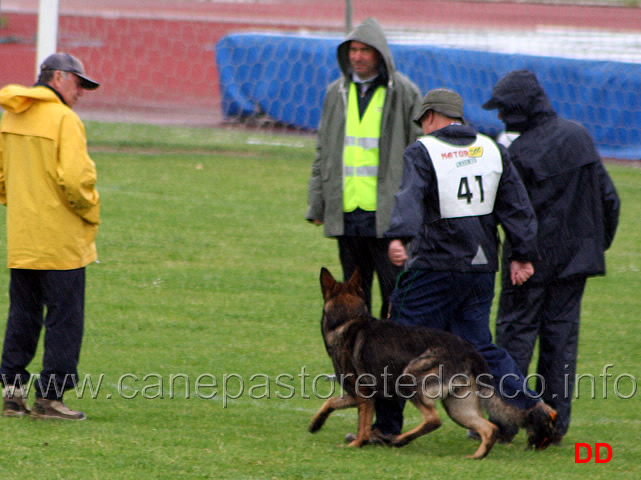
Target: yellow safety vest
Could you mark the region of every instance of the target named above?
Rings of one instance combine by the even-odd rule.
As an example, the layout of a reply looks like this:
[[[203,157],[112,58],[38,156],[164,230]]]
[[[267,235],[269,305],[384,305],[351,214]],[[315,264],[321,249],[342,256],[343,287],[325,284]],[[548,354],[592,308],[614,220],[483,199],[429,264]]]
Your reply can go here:
[[[376,211],[377,205],[377,185],[379,158],[379,142],[386,91],[385,87],[378,87],[375,92],[361,119],[359,113],[356,84],[352,83],[349,90],[346,125],[346,131],[343,155],[343,207],[345,212],[350,212],[360,208],[367,211]]]

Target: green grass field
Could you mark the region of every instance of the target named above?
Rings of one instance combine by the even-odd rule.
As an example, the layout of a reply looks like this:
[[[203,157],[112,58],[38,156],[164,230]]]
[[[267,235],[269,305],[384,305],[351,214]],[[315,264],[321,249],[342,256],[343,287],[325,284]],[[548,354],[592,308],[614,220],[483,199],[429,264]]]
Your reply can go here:
[[[91,123],[86,124],[93,156],[98,168],[103,220],[99,235],[99,263],[87,268],[86,330],[80,365],[80,375],[92,380],[83,393],[71,391],[64,397],[67,405],[87,412],[87,422],[40,422],[25,418],[0,418],[0,472],[5,476],[54,479],[206,478],[225,479],[488,478],[639,478],[641,410],[636,380],[641,377],[638,328],[641,284],[641,168],[608,165],[623,202],[620,230],[608,257],[609,276],[590,280],[584,301],[579,373],[595,379],[593,393],[589,381],[581,380],[572,426],[564,445],[541,452],[527,451],[523,432],[511,445],[496,445],[489,457],[480,462],[464,458],[477,447],[445,414],[442,428],[400,450],[371,447],[355,450],[342,447],[343,435],[356,429],[356,411],[335,412],[322,431],[313,436],[305,430],[312,415],[334,387],[321,376],[332,371],[320,334],[321,298],[317,276],[322,265],[340,274],[335,242],[324,238],[321,229],[304,222],[307,182],[314,150],[314,137],[231,130],[185,129]],[[608,464],[574,464],[574,442],[611,444],[614,456]],[[4,332],[9,274],[0,274],[0,328]],[[4,209],[0,209],[0,240],[5,244]],[[407,426],[419,420],[413,408],[407,407]],[[606,386],[601,376],[605,365],[610,365]],[[39,372],[40,352],[30,369]]]

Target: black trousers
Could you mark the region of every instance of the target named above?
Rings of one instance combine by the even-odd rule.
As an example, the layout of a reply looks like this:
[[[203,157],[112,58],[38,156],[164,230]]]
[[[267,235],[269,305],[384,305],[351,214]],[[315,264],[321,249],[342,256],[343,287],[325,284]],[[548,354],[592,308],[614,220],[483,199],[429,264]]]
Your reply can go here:
[[[61,400],[64,392],[72,387],[77,380],[77,368],[83,335],[84,317],[85,268],[65,271],[12,269],[10,281],[10,304],[0,369],[0,375],[4,386],[28,384],[30,376],[27,367],[34,357],[42,328],[45,328],[43,365],[39,380],[35,382],[36,397]]]
[[[496,343],[508,351],[523,373],[527,374],[537,339],[539,340],[539,357],[536,373],[538,373],[536,390],[544,401],[557,410],[558,414],[555,428],[556,434],[562,436],[566,434],[570,423],[571,403],[574,392],[579,337],[580,307],[586,283],[585,276],[570,280],[554,281],[543,284],[524,285],[519,287],[504,284],[500,296],[496,330]]]
[[[368,309],[371,313],[372,286],[374,271],[377,275],[381,294],[382,304],[379,318],[386,318],[389,311],[389,299],[393,291],[397,277],[402,271],[402,267],[398,267],[391,263],[388,256],[389,239],[371,237],[349,236],[338,236],[339,255],[343,270],[344,280],[348,281],[357,267],[360,271],[362,282],[362,286],[365,296]]]

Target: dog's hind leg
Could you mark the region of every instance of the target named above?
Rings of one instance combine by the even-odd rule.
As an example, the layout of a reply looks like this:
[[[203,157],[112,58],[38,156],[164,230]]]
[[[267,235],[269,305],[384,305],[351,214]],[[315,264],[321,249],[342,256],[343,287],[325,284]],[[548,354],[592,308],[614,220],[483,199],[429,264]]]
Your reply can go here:
[[[434,405],[433,401],[426,399],[422,401],[412,396],[411,401],[422,414],[422,421],[418,426],[407,432],[397,436],[391,443],[392,446],[401,447],[406,445],[413,440],[419,437],[427,434],[435,430],[441,426],[441,422]]]
[[[348,395],[342,395],[344,396],[333,397],[327,400],[313,417],[308,429],[310,433],[314,433],[321,429],[327,419],[333,411],[353,407],[357,404],[352,396]]]
[[[477,459],[482,459],[488,454],[497,440],[498,432],[498,427],[484,418],[482,414],[478,398],[475,391],[468,390],[464,392],[459,391],[454,395],[447,396],[442,402],[449,416],[460,425],[466,428],[476,431],[481,436],[481,443],[476,452],[467,457]]]
[[[391,445],[400,447],[406,445],[413,440],[419,437],[427,434],[435,430],[441,426],[441,421],[435,408],[434,399],[442,396],[442,385],[439,379],[439,368],[437,362],[432,352],[428,350],[425,354],[411,361],[405,369],[404,374],[421,381],[416,384],[412,390],[408,390],[404,392],[422,415],[422,421],[418,426],[405,433],[399,435],[392,441]]]

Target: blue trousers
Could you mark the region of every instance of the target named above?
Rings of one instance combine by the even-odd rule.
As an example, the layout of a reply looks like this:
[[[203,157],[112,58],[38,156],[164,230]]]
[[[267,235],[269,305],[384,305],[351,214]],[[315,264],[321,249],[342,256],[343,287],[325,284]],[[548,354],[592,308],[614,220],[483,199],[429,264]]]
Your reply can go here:
[[[508,402],[521,409],[527,409],[535,406],[538,401],[536,393],[527,389],[525,378],[510,355],[503,349],[492,343],[492,336],[489,325],[491,306],[494,295],[495,273],[485,273],[432,272],[423,270],[408,270],[400,276],[391,298],[391,319],[402,324],[412,326],[422,326],[445,330],[463,338],[475,346],[485,359],[494,378],[496,391]],[[376,400],[377,421],[374,426],[384,433],[400,434],[402,427],[402,410],[404,402],[394,399],[380,401]]]
[[[64,391],[73,388],[73,384],[77,379],[77,369],[83,333],[84,317],[85,268],[66,271],[12,269],[10,281],[10,305],[0,368],[0,378],[4,385],[27,385],[30,377],[27,367],[34,357],[43,325],[45,330],[43,367],[35,387],[37,397],[61,400]]]

